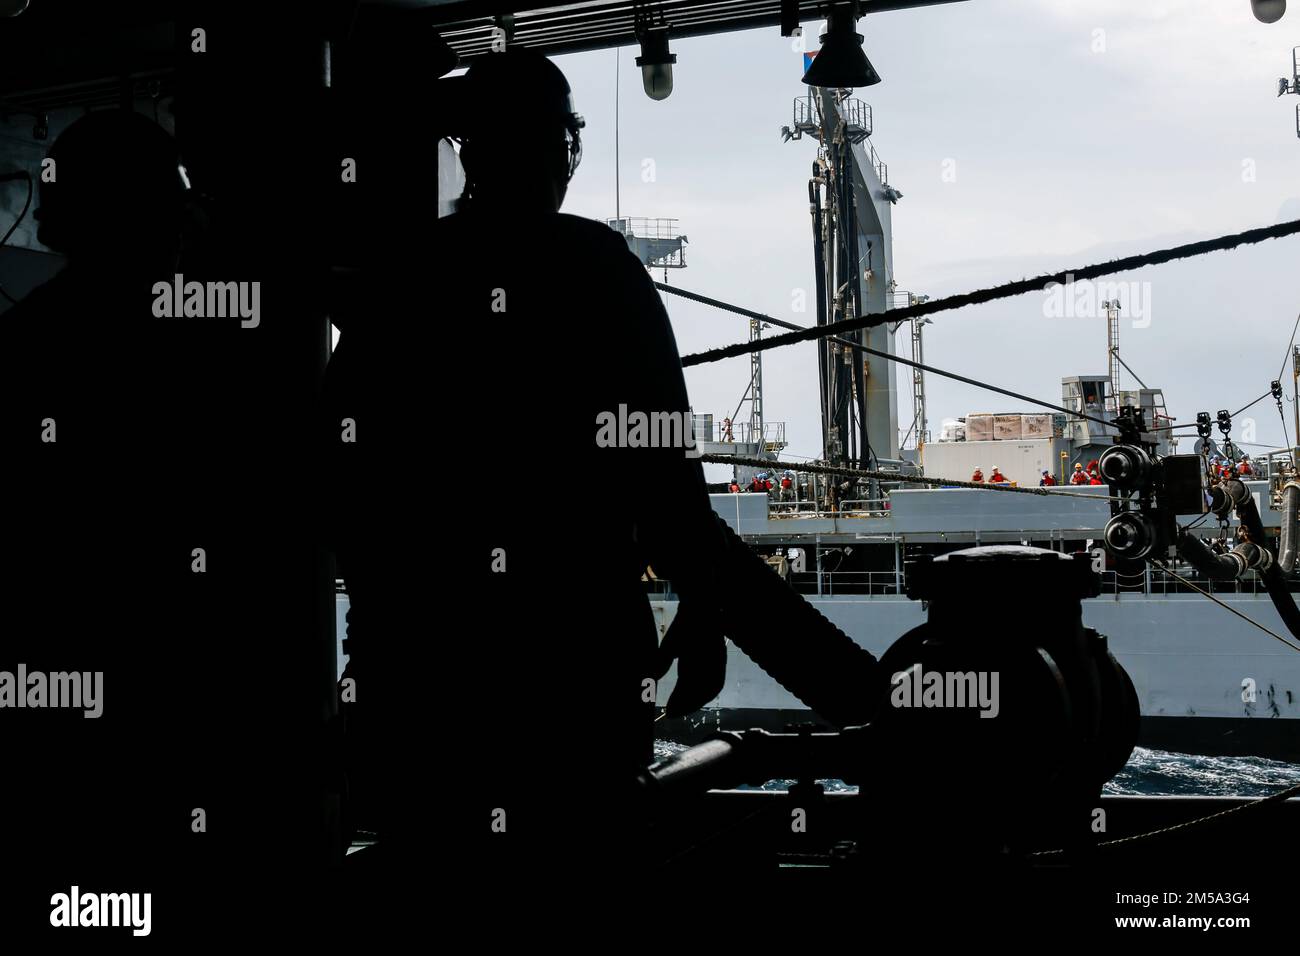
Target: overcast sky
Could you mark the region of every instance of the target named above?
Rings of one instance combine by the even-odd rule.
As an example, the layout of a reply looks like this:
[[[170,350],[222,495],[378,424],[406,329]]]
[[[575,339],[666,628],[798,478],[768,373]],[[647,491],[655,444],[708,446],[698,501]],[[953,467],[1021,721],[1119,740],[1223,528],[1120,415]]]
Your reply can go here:
[[[1296,96],[1276,97],[1278,77],[1291,74],[1292,48],[1300,44],[1300,9],[1270,27],[1253,19],[1248,0],[1052,0],[984,0],[870,15],[858,25],[883,83],[857,93],[874,108],[875,144],[903,198],[894,209],[894,261],[898,288],[936,296],[1300,217],[1300,140],[1296,134]],[[814,289],[807,180],[816,149],[814,141],[783,143],[779,134],[803,88],[801,55],[776,28],[675,42],[675,92],[659,103],[643,95],[633,47],[621,51],[621,175],[623,216],[676,217],[689,240],[686,269],[669,272],[669,283],[791,320],[811,324],[813,315],[793,312],[795,290]],[[1280,369],[1300,307],[1300,237],[1116,276],[1133,283],[1145,316],[1122,323],[1121,355],[1149,386],[1163,388],[1172,414],[1185,423],[1199,410],[1236,409],[1263,392]],[[926,361],[1057,402],[1062,375],[1106,373],[1106,332],[1103,318],[1050,318],[1038,293],[944,314],[926,329]],[[582,161],[564,211],[602,219],[614,216],[615,50],[559,57],[587,123]],[[764,354],[766,418],[787,423],[790,456],[816,457],[820,443],[814,346],[802,345]],[[682,354],[746,338],[746,322],[735,316],[665,296]],[[749,379],[748,360],[742,358],[687,370],[692,406],[720,418],[733,412]],[[1013,400],[930,376],[927,381],[929,426],[972,411],[1029,411]],[[1271,400],[1254,407],[1257,443],[1282,445],[1282,428]],[[910,385],[900,382],[901,428],[911,421]],[[1291,422],[1290,368],[1284,378]]]

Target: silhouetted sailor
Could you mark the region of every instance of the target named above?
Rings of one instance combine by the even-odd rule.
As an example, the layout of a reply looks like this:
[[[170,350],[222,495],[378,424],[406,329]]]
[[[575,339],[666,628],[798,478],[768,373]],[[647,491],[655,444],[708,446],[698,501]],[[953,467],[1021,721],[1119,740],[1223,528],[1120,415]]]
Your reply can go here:
[[[713,568],[722,542],[690,440],[691,419],[680,361],[667,315],[645,270],[619,235],[600,223],[558,212],[581,155],[581,128],[564,76],[549,60],[523,49],[479,57],[462,80],[464,198],[457,212],[433,224],[432,158],[394,156],[409,191],[404,208],[383,211],[420,225],[388,245],[353,304],[327,377],[328,430],[343,498],[337,531],[339,556],[354,612],[348,647],[359,707],[369,702],[368,724],[391,745],[380,757],[387,808],[380,830],[413,836],[449,825],[521,863],[548,864],[547,852],[622,859],[639,866],[633,778],[652,758],[655,685],[669,655],[679,654],[679,681],[669,711],[690,712],[720,691],[726,650],[714,606]],[[594,499],[545,484],[485,502],[433,477],[448,468],[518,469],[522,465],[581,474],[585,488],[623,488],[622,475],[656,475],[654,484]],[[641,577],[648,564],[682,596],[679,618],[662,650]],[[428,804],[428,761],[468,815],[464,821]],[[466,422],[504,422],[489,436],[464,431]]]
[[[211,472],[229,453],[213,430],[222,413],[220,375],[239,378],[199,336],[201,319],[160,319],[154,311],[156,282],[172,282],[176,272],[185,184],[175,145],[163,128],[135,113],[114,110],[89,114],[73,122],[50,147],[50,179],[40,181],[39,240],[67,258],[66,268],[4,315],[0,413],[7,465],[6,635],[0,655],[0,671],[97,674],[100,715],[87,720],[78,709],[4,711],[7,774],[0,837],[20,858],[56,861],[85,881],[176,873],[176,864],[200,867],[212,842],[193,844],[194,854],[173,852],[190,834],[187,816],[196,805],[229,822],[223,801],[209,784],[225,758],[212,733],[228,706],[216,692],[231,685],[223,663],[241,655],[230,642],[238,628],[230,619],[235,597],[192,572],[194,546],[206,546],[226,569],[214,534],[225,527]]]
[[[173,277],[178,256],[183,187],[175,145],[162,127],[135,113],[113,110],[89,114],[70,125],[51,146],[39,187],[38,240],[66,257],[66,267],[4,316],[9,356],[23,382],[23,396],[57,422],[59,440],[106,438],[114,412],[127,402],[146,400],[140,380],[123,374],[122,362],[138,359],[155,331],[151,313],[153,282]]]

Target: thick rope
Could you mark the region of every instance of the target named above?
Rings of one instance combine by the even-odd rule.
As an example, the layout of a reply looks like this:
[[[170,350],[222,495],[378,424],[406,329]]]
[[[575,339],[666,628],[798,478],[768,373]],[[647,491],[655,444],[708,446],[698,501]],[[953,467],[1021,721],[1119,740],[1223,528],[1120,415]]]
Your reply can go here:
[[[1097,844],[1095,849],[1115,847],[1133,843],[1176,832],[1203,826],[1217,820],[1275,803],[1280,803],[1294,797],[1300,797],[1300,783],[1263,798],[1202,817],[1160,829],[1104,842]],[[1056,856],[1067,852],[1061,848],[1029,854],[1034,857]]]
[[[873,313],[751,342],[747,341],[684,356],[681,363],[687,367],[873,327],[881,324],[994,301],[1034,291],[1041,291],[1050,283],[1063,284],[1169,262],[1175,260],[1300,233],[1300,220],[1288,222],[1111,261],[1007,283],[998,286],[936,300],[882,313]]]
[[[1074,417],[1091,421],[1109,427],[1115,424],[1108,420],[1092,416],[988,383],[911,360],[895,354],[870,348],[843,337],[832,335],[829,339],[854,350],[929,373],[954,380]],[[809,331],[808,327],[798,325],[719,300],[656,282],[655,287],[662,291],[723,310],[781,327],[797,331]]]

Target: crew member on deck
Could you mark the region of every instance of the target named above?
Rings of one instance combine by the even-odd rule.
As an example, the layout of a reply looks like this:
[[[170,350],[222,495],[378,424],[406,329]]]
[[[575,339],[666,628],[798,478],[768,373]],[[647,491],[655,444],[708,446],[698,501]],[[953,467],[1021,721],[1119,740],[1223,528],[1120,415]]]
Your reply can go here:
[[[984,483],[985,479],[981,469],[977,466],[974,471],[970,480],[975,483]]]
[[[1089,483],[1089,477],[1083,470],[1083,466],[1079,463],[1075,463],[1073,473],[1070,479],[1070,484],[1075,485],[1084,485]]]
[[[361,630],[354,636],[357,701],[370,700],[389,748],[382,760],[383,815],[379,842],[398,850],[436,840],[439,854],[411,856],[423,868],[433,859],[495,878],[529,868],[577,866],[604,879],[619,869],[646,865],[637,776],[653,760],[656,687],[675,654],[678,679],[665,709],[670,717],[695,711],[722,690],[726,656],[716,577],[726,542],[708,496],[701,463],[678,447],[643,447],[617,434],[626,414],[688,417],[690,406],[673,330],[650,277],[620,235],[599,222],[558,212],[581,155],[580,119],[561,70],[536,51],[515,47],[476,58],[458,85],[465,90],[457,117],[466,186],[458,212],[433,220],[438,190],[420,102],[410,103],[410,143],[385,151],[402,174],[378,173],[402,189],[401,202],[370,207],[395,218],[382,251],[368,266],[366,286],[327,371],[328,445],[340,486],[339,559]],[[656,476],[591,507],[565,509],[562,534],[586,554],[571,600],[557,601],[555,540],[510,508],[433,510],[424,483],[432,382],[464,377],[467,402],[486,420],[508,420],[523,395],[537,397],[547,424],[546,454],[596,487],[621,486],[623,474]],[[677,615],[661,647],[641,575],[649,564],[681,596]],[[451,780],[451,831],[431,825],[426,750],[432,745]],[[463,377],[466,365],[482,357],[484,334],[526,341],[492,358],[492,375]],[[463,602],[458,619],[438,624],[429,589],[431,580]],[[519,448],[482,449],[488,467],[513,468]],[[473,842],[459,859],[446,860],[442,841]],[[356,422],[357,443],[338,442],[339,420]],[[540,250],[563,250],[563,282]],[[439,539],[465,544],[455,562],[447,563]],[[597,343],[618,361],[586,362]],[[569,738],[580,746],[572,760],[558,743]],[[429,262],[445,280],[430,289]],[[582,361],[582,374],[558,374]]]

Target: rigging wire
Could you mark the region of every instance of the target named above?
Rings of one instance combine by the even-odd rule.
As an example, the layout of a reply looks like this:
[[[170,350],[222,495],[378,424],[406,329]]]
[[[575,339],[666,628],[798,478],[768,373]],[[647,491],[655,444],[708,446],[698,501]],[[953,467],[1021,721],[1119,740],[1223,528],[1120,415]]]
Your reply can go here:
[[[826,336],[859,351],[929,373],[955,380],[1058,412],[1091,421],[1108,427],[1112,425],[1111,421],[1082,413],[978,380],[921,363],[890,353],[874,349],[838,336]],[[788,322],[738,306],[685,290],[655,282],[655,286],[662,291],[754,319],[758,319],[779,327],[806,332],[815,329]]]
[[[1194,529],[1201,525],[1213,513],[1208,511],[1207,511],[1198,518],[1186,525],[1179,525],[1179,529],[1182,531],[1189,531]]]
[[[1291,357],[1295,342],[1297,330],[1300,330],[1300,314],[1298,314],[1291,335],[1290,340],[1276,380],[1281,380],[1285,372],[1287,360]]]
[[[1230,414],[1233,419],[1256,404],[1264,399],[1272,395],[1271,389],[1247,405]]]
[[[1231,413],[1229,418],[1235,418],[1245,411],[1248,410],[1262,400],[1271,396],[1273,391],[1271,389],[1241,408]],[[1148,429],[1150,431],[1171,430],[1197,427],[1196,423],[1186,423],[1180,425],[1158,426]]]
[[[1291,351],[1294,346],[1297,331],[1300,327],[1300,314],[1298,314],[1284,358],[1276,380],[1280,381],[1285,373],[1287,358],[1291,355]],[[1230,417],[1235,418],[1259,402],[1273,394],[1271,389],[1248,404],[1232,413]],[[1285,417],[1282,407],[1281,399],[1278,399],[1278,409],[1282,422],[1284,437],[1284,441],[1289,442]],[[1192,427],[1197,427],[1192,422],[1182,425],[1160,426],[1149,430],[1169,430]],[[1120,364],[1132,374],[1144,388],[1146,387],[1128,365],[1119,358],[1116,350],[1112,350]]]
[[[1212,601],[1274,638],[1292,650],[1300,652],[1300,646],[1291,643],[1280,635],[1241,612],[1237,610],[1211,593],[1200,588],[1193,582],[1183,577],[1159,560],[1152,560],[1152,563],[1159,567],[1177,580],[1210,599]]]
[[[1119,356],[1119,346],[1115,346],[1114,349],[1110,350],[1110,354],[1115,355],[1115,362],[1117,362],[1127,369],[1129,375],[1138,379],[1138,384],[1145,388],[1150,388],[1135,371],[1128,367],[1128,363]]]

